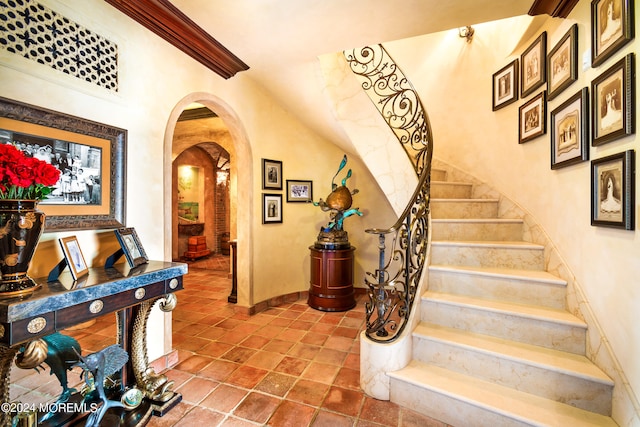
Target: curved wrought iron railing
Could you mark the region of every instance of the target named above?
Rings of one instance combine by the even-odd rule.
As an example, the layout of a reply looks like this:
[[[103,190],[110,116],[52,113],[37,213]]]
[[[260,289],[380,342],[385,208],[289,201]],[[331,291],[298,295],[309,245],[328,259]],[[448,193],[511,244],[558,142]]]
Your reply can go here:
[[[345,57],[362,86],[402,145],[413,164],[419,179],[418,184],[407,206],[394,225],[385,229],[369,229],[365,232],[378,235],[379,261],[375,271],[366,273],[365,282],[368,288],[369,300],[366,304],[366,334],[369,339],[378,342],[390,342],[399,337],[409,320],[426,261],[429,229],[428,225],[431,164],[433,144],[430,122],[417,93],[410,83],[381,44],[343,52]]]

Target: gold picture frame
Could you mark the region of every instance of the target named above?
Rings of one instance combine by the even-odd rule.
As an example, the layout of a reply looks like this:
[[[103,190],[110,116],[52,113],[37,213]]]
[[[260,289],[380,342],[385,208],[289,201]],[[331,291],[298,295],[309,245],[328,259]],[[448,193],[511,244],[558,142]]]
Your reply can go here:
[[[88,274],[88,268],[84,257],[78,242],[76,236],[71,236],[67,237],[61,238],[59,240],[66,261],[74,281]]]

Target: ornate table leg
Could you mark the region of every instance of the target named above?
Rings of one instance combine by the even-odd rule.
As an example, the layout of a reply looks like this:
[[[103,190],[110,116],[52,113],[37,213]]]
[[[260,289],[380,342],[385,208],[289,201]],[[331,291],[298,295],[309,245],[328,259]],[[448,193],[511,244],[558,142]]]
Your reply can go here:
[[[13,349],[0,344],[0,381],[2,381],[0,392],[1,393],[0,404],[9,403],[10,399],[10,394],[9,390],[10,386],[10,373],[11,365],[17,352],[17,349]],[[2,410],[0,413],[0,425],[5,426],[11,426],[12,422],[11,412]]]

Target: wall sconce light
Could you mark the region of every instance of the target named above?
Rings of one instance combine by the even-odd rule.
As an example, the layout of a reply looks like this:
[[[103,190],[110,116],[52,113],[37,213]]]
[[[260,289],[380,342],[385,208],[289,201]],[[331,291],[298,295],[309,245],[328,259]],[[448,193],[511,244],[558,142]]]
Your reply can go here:
[[[468,25],[469,26],[461,27],[459,29],[459,37],[464,38],[465,38],[467,43],[471,42],[475,31],[472,27]]]

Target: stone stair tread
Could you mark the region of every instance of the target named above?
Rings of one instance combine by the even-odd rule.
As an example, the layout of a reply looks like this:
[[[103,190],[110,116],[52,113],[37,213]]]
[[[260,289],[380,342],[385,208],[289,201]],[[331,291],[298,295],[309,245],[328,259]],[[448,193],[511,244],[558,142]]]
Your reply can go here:
[[[414,331],[414,336],[418,336],[449,343],[493,355],[499,354],[499,357],[521,362],[591,381],[613,386],[613,382],[607,375],[588,359],[584,356],[571,353],[485,335],[425,322],[421,322]]]
[[[412,360],[406,368],[388,374],[393,378],[461,400],[469,404],[502,414],[507,417],[535,426],[565,426],[580,427],[584,426],[613,427],[618,426],[611,418],[548,399],[522,392],[432,365]]]
[[[439,292],[427,291],[422,298],[423,300],[460,306],[466,306],[499,313],[515,315],[532,319],[559,323],[576,327],[586,328],[586,323],[572,314],[566,311],[547,307],[530,305],[508,302],[489,300],[461,295],[457,295]]]
[[[432,246],[447,246],[470,247],[502,248],[534,249],[544,249],[544,246],[524,241],[464,241],[442,240],[432,241]]]
[[[492,267],[468,266],[442,265],[430,265],[428,269],[432,270],[445,271],[463,274],[470,274],[480,276],[489,276],[520,280],[525,280],[535,282],[549,283],[566,286],[567,282],[548,272],[540,270],[532,270]]]
[[[512,224],[518,224],[523,223],[523,219],[516,219],[494,218],[437,218],[435,219],[431,219],[432,223],[466,223],[470,224],[479,223],[489,223]]]
[[[493,198],[431,198],[430,201],[431,203],[435,202],[454,203],[470,203],[468,202],[477,203],[494,203],[499,202],[499,199]]]

